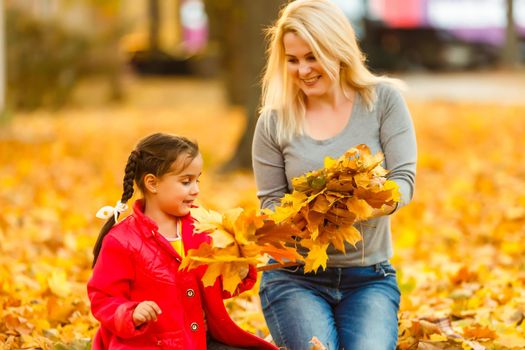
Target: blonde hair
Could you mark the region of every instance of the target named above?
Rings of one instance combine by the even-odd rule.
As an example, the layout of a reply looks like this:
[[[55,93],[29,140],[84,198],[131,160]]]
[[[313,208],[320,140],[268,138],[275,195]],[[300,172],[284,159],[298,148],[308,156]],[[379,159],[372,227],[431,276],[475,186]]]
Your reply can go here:
[[[351,97],[352,89],[360,94],[369,110],[372,110],[375,99],[375,86],[382,82],[388,82],[401,87],[401,82],[395,79],[377,76],[370,72],[365,65],[365,58],[357,43],[354,30],[342,11],[332,2],[328,0],[297,0],[287,4],[281,11],[277,22],[267,30],[268,47],[267,54],[267,63],[262,82],[262,99],[261,116],[276,114],[277,118],[276,126],[278,142],[289,139],[295,134],[303,134],[302,123],[305,113],[305,94],[290,81],[287,72],[286,57],[283,42],[283,36],[289,32],[293,32],[304,40],[310,47],[314,56],[325,71],[330,80],[334,81],[338,80],[343,93],[347,98]]]

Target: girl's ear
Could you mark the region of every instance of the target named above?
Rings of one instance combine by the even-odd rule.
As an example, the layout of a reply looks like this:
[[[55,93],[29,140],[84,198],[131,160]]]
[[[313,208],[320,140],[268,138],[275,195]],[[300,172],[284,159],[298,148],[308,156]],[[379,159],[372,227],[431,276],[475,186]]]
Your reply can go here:
[[[157,193],[158,179],[156,176],[150,173],[150,174],[145,175],[144,180],[144,184],[147,191],[151,193]]]

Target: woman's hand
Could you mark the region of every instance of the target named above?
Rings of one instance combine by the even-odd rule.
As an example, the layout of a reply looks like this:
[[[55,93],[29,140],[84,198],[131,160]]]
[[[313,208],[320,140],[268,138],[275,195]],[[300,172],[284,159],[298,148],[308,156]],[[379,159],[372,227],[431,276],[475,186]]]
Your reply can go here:
[[[378,209],[374,209],[370,218],[368,219],[376,218],[378,217],[392,214],[396,209],[398,204],[396,203],[392,204],[394,205],[384,205],[382,208]]]
[[[155,302],[151,301],[143,301],[137,305],[133,312],[132,317],[134,325],[137,327],[147,322],[152,321],[157,321],[157,315],[161,314],[162,312],[159,306]]]

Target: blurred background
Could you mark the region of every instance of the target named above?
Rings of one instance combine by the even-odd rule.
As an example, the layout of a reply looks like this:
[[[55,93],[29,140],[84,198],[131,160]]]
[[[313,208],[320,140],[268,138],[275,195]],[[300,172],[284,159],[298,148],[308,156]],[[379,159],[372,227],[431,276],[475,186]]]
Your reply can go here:
[[[0,57],[3,70],[0,83],[3,111],[32,110],[39,108],[59,108],[71,103],[80,84],[96,76],[101,84],[97,96],[108,102],[117,102],[126,99],[126,78],[152,76],[171,78],[186,77],[220,80],[229,104],[245,106],[248,115],[247,134],[252,130],[259,96],[258,82],[264,62],[263,28],[271,24],[284,1],[273,0],[53,0],[4,0],[3,19],[1,34],[2,52]],[[504,68],[515,69],[525,61],[525,0],[334,0],[343,10],[353,24],[370,67],[374,72],[396,74],[472,71],[484,71]],[[249,155],[240,154],[238,160],[232,160],[228,167],[249,167]],[[248,148],[250,139],[241,140],[237,154]]]
[[[259,83],[265,48],[263,29],[273,22],[284,0],[2,0],[0,11],[0,349],[87,350],[99,323],[91,316],[85,285],[91,274],[92,249],[102,222],[93,216],[101,206],[114,204],[121,194],[124,163],[138,140],[155,131],[186,135],[198,141],[206,165],[201,182],[200,203],[209,209],[258,208],[250,157],[251,143],[260,94]],[[398,349],[504,349],[525,349],[525,256],[522,242],[525,235],[525,33],[525,0],[332,0],[340,6],[354,26],[372,71],[397,77],[407,82],[406,97],[415,125],[419,148],[416,193],[413,202],[393,217],[394,262],[403,296],[400,313]],[[256,289],[226,304],[238,325],[262,337],[268,336]]]

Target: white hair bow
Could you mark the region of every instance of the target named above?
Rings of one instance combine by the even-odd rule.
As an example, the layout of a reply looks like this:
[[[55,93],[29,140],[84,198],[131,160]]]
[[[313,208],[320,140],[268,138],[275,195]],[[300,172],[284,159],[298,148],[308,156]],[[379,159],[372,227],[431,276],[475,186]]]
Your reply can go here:
[[[123,203],[119,200],[116,204],[116,206],[115,207],[109,206],[105,206],[99,209],[97,213],[96,212],[96,217],[102,219],[108,219],[112,216],[114,216],[115,222],[116,224],[118,221],[118,217],[119,213],[125,212],[128,208],[127,204]]]

